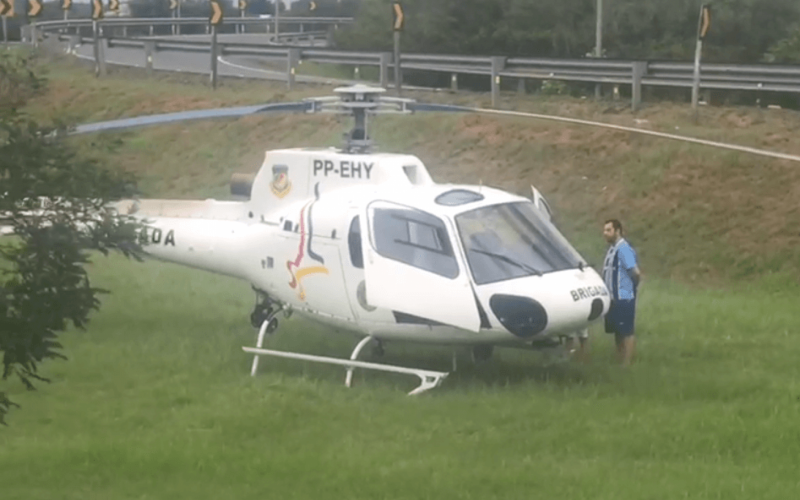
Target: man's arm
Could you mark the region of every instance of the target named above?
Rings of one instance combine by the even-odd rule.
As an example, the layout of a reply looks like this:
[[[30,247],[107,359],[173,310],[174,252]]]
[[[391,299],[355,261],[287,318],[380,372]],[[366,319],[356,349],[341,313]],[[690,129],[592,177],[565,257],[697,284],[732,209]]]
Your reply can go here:
[[[634,286],[637,291],[641,282],[642,274],[636,261],[636,257],[632,249],[625,247],[627,248],[620,249],[620,258],[622,266],[628,274],[633,282]]]
[[[632,280],[637,289],[641,282],[642,275],[640,270],[637,266],[632,267],[634,268],[628,270],[628,273]]]

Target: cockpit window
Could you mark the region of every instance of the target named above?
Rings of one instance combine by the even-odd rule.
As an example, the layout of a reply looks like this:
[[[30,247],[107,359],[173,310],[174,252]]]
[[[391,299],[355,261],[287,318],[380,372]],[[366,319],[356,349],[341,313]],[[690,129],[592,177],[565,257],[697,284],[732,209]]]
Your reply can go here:
[[[474,279],[477,284],[484,284],[521,277],[576,268],[585,262],[553,225],[545,220],[531,202],[519,202],[488,206],[459,214],[455,218],[458,229]]]
[[[372,208],[372,223],[374,230],[374,239],[377,252],[384,257],[402,262],[421,269],[452,279],[458,276],[458,266],[446,227],[442,220],[430,214],[415,209],[389,207]]]

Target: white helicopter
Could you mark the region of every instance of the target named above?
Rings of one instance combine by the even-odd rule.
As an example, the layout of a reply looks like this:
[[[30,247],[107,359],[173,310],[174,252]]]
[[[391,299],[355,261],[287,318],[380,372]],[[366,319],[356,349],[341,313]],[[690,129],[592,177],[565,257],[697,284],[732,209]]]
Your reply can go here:
[[[350,386],[354,367],[417,375],[421,384],[409,394],[417,394],[439,385],[449,373],[356,360],[363,348],[372,341],[379,355],[386,340],[472,348],[475,359],[488,359],[494,346],[540,349],[556,347],[603,316],[610,306],[609,294],[600,275],[592,269],[553,224],[547,202],[532,185],[532,200],[485,186],[435,184],[422,161],[414,155],[375,152],[367,131],[367,117],[381,113],[411,113],[417,111],[458,111],[455,107],[418,103],[414,100],[382,96],[383,88],[358,85],[335,89],[339,95],[236,111],[192,112],[78,127],[79,133],[188,119],[272,111],[326,112],[352,115],[356,121],[342,148],[299,148],[268,151],[256,176],[234,175],[230,191],[245,201],[125,200],[114,204],[118,212],[139,216],[147,225],[140,235],[146,253],[158,259],[238,278],[251,284],[258,297],[251,319],[252,326],[259,329],[255,347],[242,347],[254,356],[251,374],[255,376],[261,354],[341,365],[347,367],[346,386]],[[294,313],[361,338],[348,359],[263,349],[264,337],[278,329],[278,315]]]

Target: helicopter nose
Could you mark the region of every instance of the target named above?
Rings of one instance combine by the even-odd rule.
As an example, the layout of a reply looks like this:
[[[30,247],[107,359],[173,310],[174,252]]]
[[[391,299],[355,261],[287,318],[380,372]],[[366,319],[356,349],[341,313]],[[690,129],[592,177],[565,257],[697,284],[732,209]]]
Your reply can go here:
[[[501,294],[495,294],[490,299],[490,306],[492,311],[504,327],[514,335],[524,338],[529,338],[543,331],[547,327],[548,321],[547,312],[543,306],[533,298],[521,296]]]

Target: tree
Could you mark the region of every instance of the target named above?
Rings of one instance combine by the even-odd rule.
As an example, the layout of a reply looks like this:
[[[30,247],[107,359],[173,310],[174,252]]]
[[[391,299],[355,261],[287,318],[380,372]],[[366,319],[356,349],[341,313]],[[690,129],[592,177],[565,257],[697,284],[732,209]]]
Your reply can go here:
[[[38,374],[38,366],[44,359],[65,358],[59,351],[58,335],[71,325],[80,329],[86,325],[91,311],[99,308],[98,295],[107,291],[92,287],[84,267],[89,261],[90,251],[98,251],[107,255],[112,249],[141,260],[141,248],[137,240],[138,223],[128,216],[117,214],[107,206],[111,200],[134,195],[135,184],[130,177],[104,168],[96,161],[80,157],[67,144],[52,133],[63,124],[40,125],[19,110],[26,100],[43,88],[45,82],[31,71],[33,59],[6,52],[0,54],[0,210],[6,227],[13,229],[14,235],[0,238],[0,352],[3,356],[3,381],[14,375],[29,389],[34,389],[33,380],[48,381]],[[0,423],[13,404],[4,392],[0,392]]]
[[[403,38],[403,50],[409,52],[573,58],[584,57],[595,48],[596,0],[439,0],[435,1],[403,0],[406,22]],[[609,58],[691,60],[694,54],[701,0],[604,0],[603,48]],[[789,54],[794,53],[791,38],[793,26],[800,22],[800,3],[795,0],[714,0],[712,10],[712,27],[704,46],[704,61],[743,63],[760,61],[769,48]],[[337,33],[336,41],[342,48],[360,50],[392,50],[391,3],[386,0],[361,0],[354,25]],[[779,48],[775,45],[786,40]]]
[[[774,44],[767,52],[764,59],[768,62],[785,63],[800,63],[800,25],[795,27],[790,35]]]

